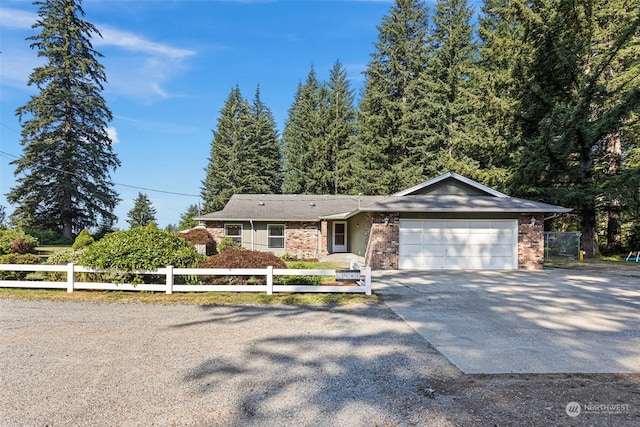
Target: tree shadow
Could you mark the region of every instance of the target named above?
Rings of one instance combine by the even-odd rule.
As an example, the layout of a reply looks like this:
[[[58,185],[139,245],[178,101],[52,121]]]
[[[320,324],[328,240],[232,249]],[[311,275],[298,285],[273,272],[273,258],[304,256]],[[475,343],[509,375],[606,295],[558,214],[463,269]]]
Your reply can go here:
[[[433,380],[458,376],[460,372],[385,306],[333,307],[264,307],[242,306],[238,307],[205,307],[210,325],[221,328],[244,322],[249,329],[241,344],[232,344],[193,366],[183,377],[184,384],[197,395],[211,396],[213,402],[228,409],[223,416],[210,421],[212,425],[223,424],[233,426],[261,425],[422,425],[435,418],[445,419],[431,385]],[[202,323],[182,323],[174,326],[180,328],[199,327]],[[257,326],[266,322],[268,326],[262,330]]]

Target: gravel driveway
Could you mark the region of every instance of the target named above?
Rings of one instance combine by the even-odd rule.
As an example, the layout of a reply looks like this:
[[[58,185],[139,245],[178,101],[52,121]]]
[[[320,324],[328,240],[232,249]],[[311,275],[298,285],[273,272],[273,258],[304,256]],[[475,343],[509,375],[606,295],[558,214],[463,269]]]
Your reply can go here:
[[[0,426],[171,426],[322,425],[351,426],[394,425],[455,425],[445,413],[451,402],[448,396],[431,396],[432,381],[461,376],[460,372],[384,305],[360,305],[341,307],[144,305],[140,304],[108,304],[0,299],[0,358],[2,365],[0,381]]]

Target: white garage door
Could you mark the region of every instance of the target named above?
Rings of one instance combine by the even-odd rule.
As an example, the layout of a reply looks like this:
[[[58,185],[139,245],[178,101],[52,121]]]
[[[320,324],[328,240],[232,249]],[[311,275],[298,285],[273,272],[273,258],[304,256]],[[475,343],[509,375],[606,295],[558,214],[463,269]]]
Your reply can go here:
[[[517,269],[517,220],[404,220],[400,219],[399,250],[399,269]]]

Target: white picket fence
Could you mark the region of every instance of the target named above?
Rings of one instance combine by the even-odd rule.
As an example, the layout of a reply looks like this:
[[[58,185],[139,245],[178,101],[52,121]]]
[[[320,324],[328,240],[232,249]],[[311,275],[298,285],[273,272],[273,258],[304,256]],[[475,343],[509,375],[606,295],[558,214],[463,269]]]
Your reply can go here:
[[[175,268],[171,266],[154,270],[140,270],[125,272],[144,275],[165,276],[165,283],[151,284],[109,283],[81,282],[76,280],[76,273],[124,273],[120,271],[108,270],[98,270],[72,264],[58,265],[0,264],[0,271],[39,272],[66,272],[66,281],[8,280],[0,280],[0,287],[23,288],[65,289],[70,293],[76,290],[104,290],[164,292],[169,295],[175,292],[266,292],[267,296],[276,292],[318,293],[363,293],[371,296],[371,267],[358,268],[360,280],[355,281],[353,285],[336,286],[326,285],[274,285],[274,276],[332,276],[336,275],[336,270],[304,269],[275,269],[271,267],[256,269]],[[266,285],[197,285],[175,284],[175,276],[266,276]]]

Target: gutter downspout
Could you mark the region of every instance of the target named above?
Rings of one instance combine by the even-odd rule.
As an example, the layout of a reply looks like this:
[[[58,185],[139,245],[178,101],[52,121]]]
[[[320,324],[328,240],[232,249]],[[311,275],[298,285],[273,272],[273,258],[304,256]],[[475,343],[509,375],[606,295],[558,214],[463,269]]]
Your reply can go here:
[[[255,233],[253,220],[250,220],[252,234],[251,232],[251,250],[255,250],[254,247],[254,233]]]

